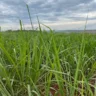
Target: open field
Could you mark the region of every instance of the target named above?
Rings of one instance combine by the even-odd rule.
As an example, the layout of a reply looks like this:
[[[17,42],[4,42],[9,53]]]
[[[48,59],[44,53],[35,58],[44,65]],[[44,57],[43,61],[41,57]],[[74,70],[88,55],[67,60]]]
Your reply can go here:
[[[0,33],[0,96],[96,96],[96,36],[95,34],[83,33],[72,33],[68,34],[64,33],[44,32],[27,32],[19,31],[17,32],[10,32]]]

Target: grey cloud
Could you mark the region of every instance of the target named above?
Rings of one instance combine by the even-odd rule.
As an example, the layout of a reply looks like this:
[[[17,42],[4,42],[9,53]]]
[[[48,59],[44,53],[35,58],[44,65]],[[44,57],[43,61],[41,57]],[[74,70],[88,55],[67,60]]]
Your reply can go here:
[[[74,16],[75,13],[75,15],[77,14],[81,14],[89,12],[87,11],[94,12],[92,11],[96,12],[96,2],[93,1],[95,0],[45,0],[47,1],[43,0],[37,0],[35,1],[30,3],[29,6],[32,19],[35,24],[36,20],[36,16],[37,14],[42,22],[42,20],[54,22],[59,20],[61,18],[67,18],[73,20],[79,21],[81,20],[85,20],[86,18],[84,17]],[[0,14],[0,20],[2,23],[10,22],[8,21],[12,22],[16,21],[17,23],[19,18],[24,22],[27,23],[31,22],[29,20],[28,12],[26,6],[26,4],[28,0],[3,0],[1,2],[0,0],[1,5],[2,3],[6,5],[8,5],[3,7],[7,7],[11,10],[10,11],[12,10],[16,13],[12,14],[9,12],[11,14],[5,14],[5,15],[1,12]],[[92,18],[88,18],[91,20],[95,20],[96,18],[94,17]],[[3,11],[2,10],[1,8],[0,11]],[[32,0],[29,0],[30,1]],[[4,19],[4,22],[3,21]]]

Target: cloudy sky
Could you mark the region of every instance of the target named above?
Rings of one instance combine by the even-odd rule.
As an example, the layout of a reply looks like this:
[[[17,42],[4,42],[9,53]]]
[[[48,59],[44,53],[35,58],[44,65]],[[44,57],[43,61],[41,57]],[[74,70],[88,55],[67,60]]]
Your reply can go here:
[[[96,27],[96,0],[0,0],[0,25],[3,30],[8,29],[18,29],[19,27],[19,19],[21,19],[26,29],[30,29],[30,21],[28,16],[28,12],[26,6],[27,3],[29,6],[32,19],[35,29],[37,26],[37,21],[36,16],[38,15],[40,22],[52,28],[52,29],[59,30],[78,29],[84,29],[85,24],[87,16],[88,14],[88,20],[87,29],[95,29]]]

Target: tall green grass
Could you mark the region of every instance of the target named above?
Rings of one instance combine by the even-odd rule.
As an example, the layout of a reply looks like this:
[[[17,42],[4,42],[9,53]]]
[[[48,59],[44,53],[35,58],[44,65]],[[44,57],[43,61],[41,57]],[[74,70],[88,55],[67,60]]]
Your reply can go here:
[[[86,34],[85,37],[85,41],[84,39],[85,44],[84,51],[81,51],[82,38],[82,34],[70,33],[71,34],[57,33],[51,33],[43,32],[42,35],[38,31],[37,33],[31,32],[26,32],[28,31],[25,32],[1,33],[0,44],[0,94],[3,96],[30,96],[34,95],[39,96],[43,96],[40,94],[44,94],[44,96],[49,96],[50,93],[51,95],[50,88],[52,88],[52,85],[57,84],[59,88],[56,93],[61,93],[61,96],[72,96],[73,90],[74,88],[74,96],[78,96],[78,94],[89,96],[95,96],[92,90],[91,91],[91,87],[96,88],[95,83],[92,86],[92,78],[95,77],[96,63],[96,39],[95,41],[96,35],[94,34]],[[79,64],[78,71],[78,79],[73,77],[76,75],[76,69],[78,64]],[[76,84],[75,88],[74,86],[74,81]]]
[[[0,96],[52,96],[54,90],[54,96],[95,96],[96,94],[96,83],[94,79],[96,79],[96,49],[96,34],[80,33],[67,33],[56,33],[52,31],[49,27],[43,24],[42,25],[50,29],[50,32],[42,31],[41,26],[41,24],[37,16],[37,18],[39,26],[39,31],[34,31],[30,32],[28,31],[23,31],[22,21],[20,19],[20,31],[16,32],[1,32],[0,35]],[[29,9],[28,5],[27,4],[27,8],[31,24],[33,26]],[[54,86],[58,87],[56,90]],[[34,28],[32,27],[32,31]]]

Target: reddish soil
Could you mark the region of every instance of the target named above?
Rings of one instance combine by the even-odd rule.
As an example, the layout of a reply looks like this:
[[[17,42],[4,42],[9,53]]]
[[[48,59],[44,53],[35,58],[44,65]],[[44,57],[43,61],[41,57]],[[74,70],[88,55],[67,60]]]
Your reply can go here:
[[[52,95],[53,96],[55,96],[56,92],[60,89],[59,88],[57,84],[55,84],[51,86],[52,88],[51,87],[50,91]],[[60,96],[60,94],[57,94],[57,96]]]
[[[52,96],[61,96],[59,92],[57,91],[59,91],[59,87],[58,84],[53,84],[50,89],[50,92]],[[95,84],[95,80],[90,80],[90,84],[94,86]],[[74,96],[81,96],[79,92],[75,92]],[[91,85],[91,89],[94,95],[94,89]],[[81,83],[80,85],[78,85],[79,88],[83,88],[82,87]],[[41,95],[44,96],[46,95]],[[84,89],[85,89],[85,88],[84,87]],[[44,93],[44,90],[43,91]],[[65,93],[65,90],[64,91]],[[84,94],[84,96],[85,96],[85,95]]]

